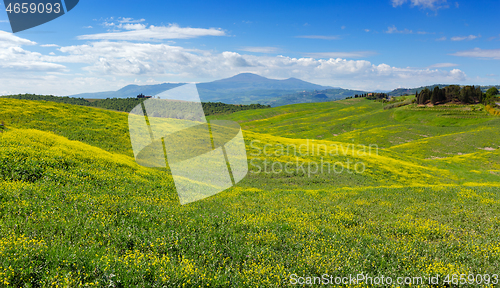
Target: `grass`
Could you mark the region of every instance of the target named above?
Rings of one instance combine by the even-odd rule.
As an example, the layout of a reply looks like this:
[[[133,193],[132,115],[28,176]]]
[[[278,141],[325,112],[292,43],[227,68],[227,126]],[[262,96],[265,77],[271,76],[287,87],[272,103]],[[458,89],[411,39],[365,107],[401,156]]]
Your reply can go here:
[[[210,118],[238,120],[243,127],[250,167],[249,175],[234,187],[207,199],[180,206],[169,170],[141,167],[135,163],[128,138],[127,114],[55,103],[0,99],[0,120],[5,121],[8,131],[0,134],[0,287],[81,286],[114,287],[288,287],[291,275],[320,277],[325,273],[338,276],[361,273],[394,277],[441,275],[441,286],[446,274],[494,274],[499,272],[500,252],[498,229],[500,225],[500,160],[498,132],[499,121],[496,117],[456,118],[439,117],[441,110],[407,106],[384,110],[382,104],[364,99],[355,99],[317,104],[305,104],[242,112]],[[330,162],[360,161],[367,165],[364,173],[308,173],[294,166],[289,173],[255,173],[264,162],[279,163],[298,161],[308,164],[321,162],[321,157]],[[363,155],[352,144],[378,144],[378,153]],[[310,147],[309,153],[285,153],[280,147]],[[334,147],[341,147],[337,154],[329,155]],[[477,110],[472,112],[482,115],[487,112]]]
[[[133,156],[128,129],[128,113],[118,112],[66,104],[43,101],[32,101],[26,100],[4,99],[0,98],[0,119],[5,122],[6,127],[29,129],[34,129],[49,132],[66,137],[70,140],[78,141],[112,152]]]

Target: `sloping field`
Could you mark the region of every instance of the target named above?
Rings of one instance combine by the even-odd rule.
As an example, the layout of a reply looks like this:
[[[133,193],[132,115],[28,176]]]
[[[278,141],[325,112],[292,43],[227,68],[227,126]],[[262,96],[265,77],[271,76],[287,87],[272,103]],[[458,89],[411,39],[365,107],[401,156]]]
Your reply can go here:
[[[169,170],[137,166],[134,160],[128,136],[127,114],[76,106],[34,101],[0,99],[0,121],[5,121],[8,130],[0,135],[0,286],[25,287],[51,286],[146,287],[287,287],[298,277],[330,275],[344,277],[361,273],[389,277],[424,277],[439,274],[440,285],[445,284],[447,274],[489,275],[489,286],[493,286],[494,276],[499,271],[500,251],[498,229],[500,225],[500,162],[495,130],[499,123],[497,118],[453,119],[438,125],[432,120],[437,114],[427,113],[428,122],[405,118],[405,107],[384,111],[379,103],[358,99],[327,103],[295,105],[255,111],[240,112],[224,117],[238,120],[244,129],[250,172],[246,178],[234,187],[207,199],[180,206]]]

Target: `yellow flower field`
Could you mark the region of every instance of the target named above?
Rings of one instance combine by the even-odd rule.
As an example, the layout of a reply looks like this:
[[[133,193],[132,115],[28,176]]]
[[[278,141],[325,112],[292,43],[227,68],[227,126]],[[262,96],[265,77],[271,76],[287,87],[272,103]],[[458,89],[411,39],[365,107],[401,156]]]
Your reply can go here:
[[[361,275],[390,277],[394,282],[382,286],[409,286],[397,281],[398,277],[422,277],[411,286],[427,287],[433,277],[438,277],[437,287],[453,286],[470,276],[485,286],[495,287],[500,270],[500,172],[498,150],[471,148],[461,155],[446,154],[441,157],[411,157],[420,149],[433,149],[422,144],[424,139],[388,147],[386,142],[372,138],[378,133],[387,133],[386,138],[414,137],[387,121],[387,128],[366,127],[369,134],[366,139],[350,138],[355,134],[310,139],[295,137],[291,130],[283,131],[274,126],[268,133],[256,128],[270,121],[292,121],[291,116],[309,118],[307,111],[266,111],[277,115],[243,123],[250,172],[246,178],[235,186],[212,197],[181,206],[169,169],[145,168],[135,163],[128,138],[126,114],[90,108],[44,102],[0,99],[0,117],[8,128],[0,137],[0,287],[290,287],[295,280],[333,279]],[[337,112],[339,121],[353,121],[358,117],[353,114],[401,113],[371,107],[369,103],[352,101],[347,105],[340,102],[321,110],[321,118]],[[349,163],[363,163],[364,172],[344,169],[342,173],[309,170],[313,163]],[[481,137],[481,128],[454,126],[447,132],[431,126],[427,135],[440,139],[440,135],[475,132]],[[285,153],[287,146],[303,149],[297,153]],[[378,150],[362,153],[371,144],[378,144]],[[256,111],[233,114],[241,119]],[[331,127],[318,128],[311,126],[311,130],[327,132]],[[489,127],[497,127],[498,122],[488,122]],[[295,163],[304,164],[303,172]],[[351,282],[342,286],[358,286]],[[418,124],[412,129],[424,129]]]

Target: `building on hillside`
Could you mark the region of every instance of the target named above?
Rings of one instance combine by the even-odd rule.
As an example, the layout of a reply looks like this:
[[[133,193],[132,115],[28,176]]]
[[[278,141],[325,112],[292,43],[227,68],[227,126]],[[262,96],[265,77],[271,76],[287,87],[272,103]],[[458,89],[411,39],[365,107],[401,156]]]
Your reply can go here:
[[[373,96],[373,93],[368,93],[367,95],[368,97]]]
[[[152,98],[152,96],[146,96],[141,93],[142,94],[137,95],[137,98]]]

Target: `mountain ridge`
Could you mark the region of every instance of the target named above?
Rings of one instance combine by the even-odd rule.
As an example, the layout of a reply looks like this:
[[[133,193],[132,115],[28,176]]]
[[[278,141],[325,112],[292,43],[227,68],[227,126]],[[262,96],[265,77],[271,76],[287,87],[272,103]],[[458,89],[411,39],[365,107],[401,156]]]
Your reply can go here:
[[[202,101],[220,101],[224,100],[231,104],[248,104],[246,103],[239,103],[233,98],[242,92],[246,96],[242,98],[272,98],[281,95],[290,94],[294,92],[309,90],[318,90],[331,89],[332,87],[319,85],[295,78],[290,78],[281,80],[268,78],[252,73],[241,73],[231,77],[210,82],[198,83],[197,85]],[[67,96],[75,98],[97,99],[114,98],[126,98],[135,97],[140,93],[153,96],[170,89],[186,84],[187,83],[160,83],[162,84],[143,85],[132,84],[125,86],[118,90],[92,93],[83,93]],[[250,95],[246,95],[251,91]],[[238,99],[244,101],[246,99]]]
[[[324,86],[312,83],[293,77],[286,79],[272,79],[252,73],[241,73],[231,77],[197,84],[198,91],[202,102],[222,102],[228,104],[253,104],[257,103],[265,105],[279,106],[291,104],[334,101],[354,96],[356,94],[365,94],[369,91],[346,89],[336,87]],[[131,84],[123,87],[116,91],[110,91],[91,93],[84,93],[68,96],[74,98],[96,99],[117,98],[134,98],[139,94],[149,95],[153,96],[170,89],[186,84],[187,83],[160,83],[162,84],[143,85]],[[389,96],[397,96],[407,94],[411,95],[426,88],[432,89],[437,86],[441,88],[452,84],[435,84],[433,85],[423,86],[416,88],[398,88],[391,90],[384,90]],[[484,93],[491,86],[480,86]],[[381,92],[382,90],[375,90],[371,92]]]

